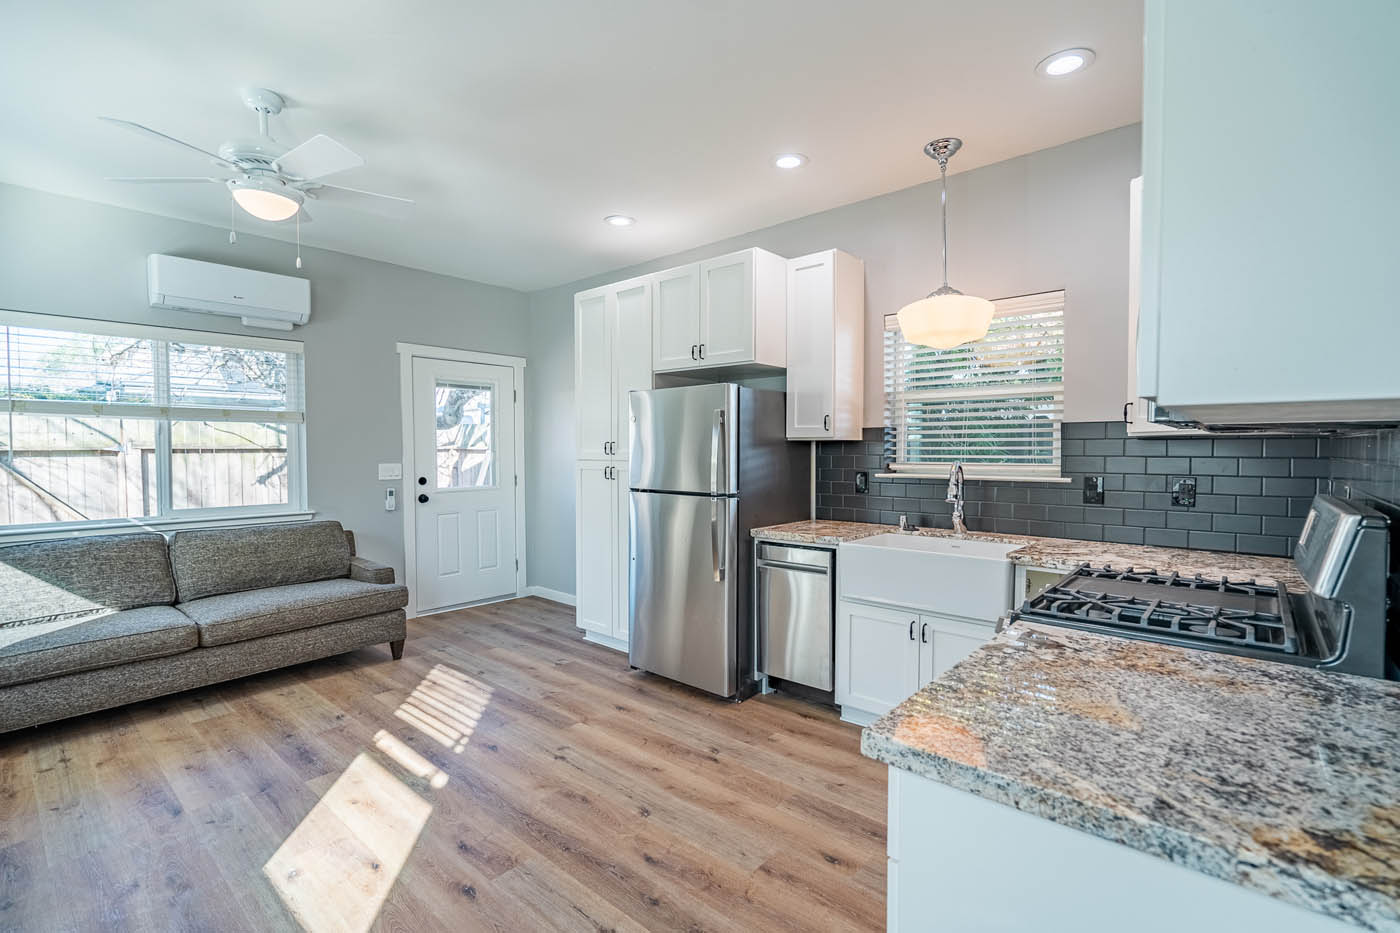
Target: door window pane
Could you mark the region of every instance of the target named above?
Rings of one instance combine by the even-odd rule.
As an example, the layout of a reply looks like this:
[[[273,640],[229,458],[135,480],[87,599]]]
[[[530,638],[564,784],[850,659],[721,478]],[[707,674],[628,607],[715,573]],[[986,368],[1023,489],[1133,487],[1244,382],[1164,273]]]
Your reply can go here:
[[[456,384],[439,381],[435,386],[436,489],[487,487],[496,485],[493,442],[493,388],[489,385]]]
[[[143,419],[11,413],[0,417],[0,525],[12,525],[144,517],[157,513],[155,443],[156,421]]]
[[[288,502],[287,424],[204,421],[171,421],[171,505],[175,510],[241,506],[283,505]]]

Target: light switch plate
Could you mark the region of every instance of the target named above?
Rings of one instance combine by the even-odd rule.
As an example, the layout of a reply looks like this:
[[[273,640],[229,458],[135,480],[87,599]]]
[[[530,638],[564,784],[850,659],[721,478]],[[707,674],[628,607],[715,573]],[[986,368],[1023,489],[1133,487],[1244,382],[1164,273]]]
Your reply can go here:
[[[378,463],[378,480],[394,480],[402,478],[402,463]]]

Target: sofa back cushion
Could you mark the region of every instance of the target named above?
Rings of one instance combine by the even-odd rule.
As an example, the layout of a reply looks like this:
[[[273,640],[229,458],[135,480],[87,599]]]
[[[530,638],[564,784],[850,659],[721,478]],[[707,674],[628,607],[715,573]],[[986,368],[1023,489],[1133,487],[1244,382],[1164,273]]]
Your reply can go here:
[[[155,532],[71,538],[0,547],[0,627],[55,621],[107,612],[174,603],[176,594],[165,538]]]
[[[215,595],[343,577],[348,575],[351,555],[343,529],[337,521],[184,531],[178,532],[171,539],[170,554],[179,600],[183,602]]]

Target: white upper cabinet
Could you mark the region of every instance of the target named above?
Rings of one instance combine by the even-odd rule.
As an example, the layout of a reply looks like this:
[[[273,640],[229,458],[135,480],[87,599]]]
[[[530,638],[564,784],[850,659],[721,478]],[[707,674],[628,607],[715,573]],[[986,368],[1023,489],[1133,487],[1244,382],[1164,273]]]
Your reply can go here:
[[[1213,0],[1147,0],[1145,26],[1142,271],[1138,391],[1174,417],[1219,425],[1392,421],[1400,417],[1400,369],[1394,364],[1400,324],[1393,297],[1396,259],[1400,252],[1400,177],[1394,164],[1400,141],[1396,112],[1395,37],[1400,34],[1400,4],[1392,0],[1350,0],[1344,3],[1221,4]]]
[[[764,250],[751,249],[660,273],[655,278],[653,329],[653,366],[657,372],[753,364],[780,368],[786,366],[786,260]]]
[[[610,310],[611,289],[604,288],[578,294],[575,298],[575,348],[577,457],[598,459],[607,457],[610,443],[614,438],[612,340],[614,314]]]
[[[834,249],[787,261],[787,437],[791,440],[860,440],[863,424],[864,296],[863,262]]]
[[[655,371],[662,371],[691,368],[699,365],[698,349],[700,342],[700,264],[691,264],[656,274],[653,278],[652,360]]]
[[[642,277],[576,294],[575,299],[575,348],[577,457],[586,460],[625,460],[628,455],[628,392],[651,387],[652,363],[652,278]]]

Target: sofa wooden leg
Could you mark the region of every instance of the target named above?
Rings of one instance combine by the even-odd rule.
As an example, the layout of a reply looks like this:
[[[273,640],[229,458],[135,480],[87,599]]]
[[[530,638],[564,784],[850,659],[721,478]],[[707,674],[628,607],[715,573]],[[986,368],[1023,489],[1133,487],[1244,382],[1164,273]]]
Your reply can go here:
[[[394,660],[398,660],[402,658],[404,649],[405,642],[404,638],[390,642],[391,655]]]

